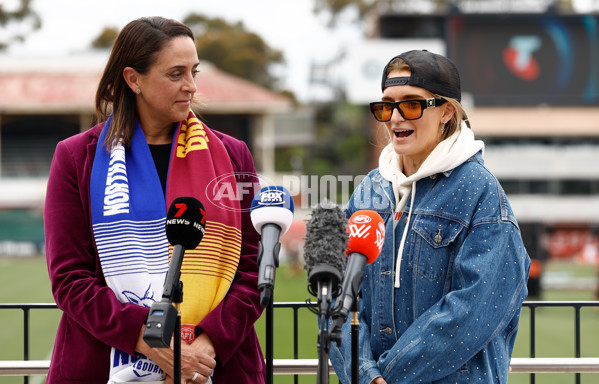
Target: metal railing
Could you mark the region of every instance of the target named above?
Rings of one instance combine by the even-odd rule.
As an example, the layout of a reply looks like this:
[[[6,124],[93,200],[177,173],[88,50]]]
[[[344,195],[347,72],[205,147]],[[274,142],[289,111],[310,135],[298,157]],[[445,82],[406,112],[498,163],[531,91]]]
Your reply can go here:
[[[530,383],[535,384],[535,373],[575,373],[575,383],[581,384],[581,373],[599,373],[599,357],[581,357],[581,309],[587,307],[599,308],[599,301],[525,301],[522,306],[530,311],[530,358],[511,358],[510,373],[530,373]],[[574,308],[574,358],[560,358],[536,357],[536,315],[538,309],[547,307]],[[50,361],[46,360],[30,360],[29,332],[30,322],[30,310],[35,309],[57,309],[56,304],[41,303],[23,304],[19,303],[13,304],[0,303],[0,309],[19,309],[23,311],[23,327],[24,331],[23,346],[24,353],[23,360],[5,361],[0,361],[0,376],[24,376],[24,383],[28,384],[28,376],[47,375]],[[299,359],[299,351],[298,313],[300,309],[305,309],[315,305],[299,302],[281,302],[273,304],[273,309],[289,308],[293,309],[293,359],[273,359],[273,375],[294,375],[296,384],[300,375],[316,375],[318,370],[318,359]],[[329,365],[329,373],[334,374],[333,368]]]
[[[521,361],[520,367],[514,368],[514,361],[511,362],[511,372],[520,372],[531,373],[530,383],[535,384],[536,380],[535,373],[575,373],[575,384],[581,384],[581,373],[599,373],[599,358],[581,358],[581,309],[585,307],[594,307],[599,308],[599,301],[525,301],[522,307],[530,309],[530,358],[525,361]],[[548,360],[544,358],[540,360],[536,356],[536,314],[538,308],[563,308],[570,307],[574,309],[574,324],[575,328],[574,337],[574,348],[575,358],[553,358]]]

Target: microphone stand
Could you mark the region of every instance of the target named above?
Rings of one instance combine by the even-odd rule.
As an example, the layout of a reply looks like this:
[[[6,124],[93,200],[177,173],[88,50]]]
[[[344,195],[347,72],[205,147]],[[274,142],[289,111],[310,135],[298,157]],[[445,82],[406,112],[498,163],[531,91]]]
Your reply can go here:
[[[360,274],[353,283],[352,281],[351,287],[353,294],[353,299],[351,303],[350,310],[352,312],[351,327],[351,372],[352,384],[359,384],[359,317],[361,290],[360,291],[361,278]],[[336,342],[339,347],[342,341],[342,329],[343,323],[347,320],[347,316],[341,311],[339,307],[333,308],[333,324],[331,332],[331,340]]]
[[[259,266],[259,272],[258,289],[260,292],[260,304],[265,307],[266,317],[266,337],[265,341],[266,357],[266,384],[272,384],[274,379],[273,374],[274,369],[273,365],[274,355],[274,322],[273,309],[274,293],[273,295],[276,270],[279,264],[279,254],[281,246],[279,238],[281,227],[275,224],[267,223],[262,228],[262,239],[266,238],[270,241],[259,241],[257,262]],[[264,255],[272,256],[273,265],[265,264]]]
[[[162,300],[154,302],[151,306],[147,321],[143,337],[144,341],[152,348],[170,348],[170,341],[172,336],[174,345],[174,355],[173,359],[174,367],[174,384],[181,384],[181,319],[180,304],[183,299],[183,282],[180,280],[184,249],[183,245],[174,245],[169,268],[164,285]]]
[[[331,316],[331,304],[333,295],[338,291],[338,286],[341,279],[340,272],[334,267],[327,265],[319,265],[311,269],[308,277],[310,282],[311,294],[317,296],[318,304],[319,309],[317,313],[319,317],[320,328],[318,333],[317,348],[319,353],[318,366],[317,384],[328,384],[329,380],[329,355],[331,336],[329,329],[329,319]],[[317,292],[314,294],[314,287],[317,287]]]
[[[319,353],[317,384],[327,384],[329,381],[328,362],[329,358],[330,340],[330,335],[328,323],[329,323],[331,298],[330,294],[332,287],[332,283],[329,279],[324,287],[321,286],[319,290],[318,302],[320,303],[319,308],[320,308],[319,315],[321,325],[318,336],[317,348]]]
[[[183,283],[179,280],[174,288],[173,293],[173,302],[174,306],[177,311],[177,315],[175,323],[174,338],[174,384],[181,384],[181,317],[180,304],[183,298]]]
[[[265,324],[266,328],[266,340],[265,338],[266,346],[266,384],[273,384],[274,376],[273,378],[274,372],[273,362],[274,358],[274,333],[273,300],[272,296],[268,305],[265,310],[266,312]]]
[[[359,318],[359,295],[356,295],[351,308],[352,313],[351,328],[351,366],[352,384],[356,384],[359,383]]]

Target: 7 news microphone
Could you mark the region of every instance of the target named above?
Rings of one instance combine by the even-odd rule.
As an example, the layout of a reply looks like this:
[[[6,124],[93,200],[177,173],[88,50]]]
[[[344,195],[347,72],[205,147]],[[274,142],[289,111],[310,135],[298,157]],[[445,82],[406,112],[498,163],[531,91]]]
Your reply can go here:
[[[384,242],[385,230],[384,222],[381,217],[377,212],[370,210],[358,210],[350,218],[348,222],[347,229],[349,236],[346,254],[348,255],[348,259],[341,287],[341,292],[333,310],[333,337],[339,345],[341,340],[340,328],[347,319],[349,313],[352,309],[352,305],[358,297],[363,279],[363,270],[366,264],[370,264],[378,258]]]
[[[154,302],[151,306],[143,337],[144,341],[152,348],[169,348],[174,329],[177,316],[177,309],[171,304],[182,299],[177,297],[177,291],[180,283],[181,267],[185,250],[191,250],[196,248],[202,239],[205,232],[206,218],[204,207],[200,201],[192,197],[179,197],[173,201],[167,213],[166,226],[166,235],[169,242],[174,247],[165,279],[161,301]]]
[[[281,244],[278,239],[287,232],[293,220],[294,208],[294,203],[290,193],[286,188],[279,186],[268,186],[261,189],[252,200],[250,216],[255,229],[261,234],[261,240],[259,244],[258,255],[259,270],[258,287],[260,294],[260,301],[262,306],[265,307],[272,301],[275,278],[275,273],[279,263],[279,255]]]

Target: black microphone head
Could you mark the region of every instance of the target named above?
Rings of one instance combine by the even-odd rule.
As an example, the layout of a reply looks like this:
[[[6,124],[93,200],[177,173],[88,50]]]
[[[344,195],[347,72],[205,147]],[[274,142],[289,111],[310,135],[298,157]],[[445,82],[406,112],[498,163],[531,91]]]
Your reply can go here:
[[[304,256],[308,277],[313,288],[316,282],[311,279],[312,273],[315,267],[328,266],[333,267],[341,276],[346,261],[345,252],[348,238],[347,229],[347,220],[343,211],[336,205],[332,203],[323,203],[315,208],[312,212],[312,218],[307,222],[306,229],[306,234],[304,246]]]
[[[170,244],[175,245],[181,245],[188,250],[196,248],[200,242],[205,232],[206,218],[204,207],[200,201],[192,197],[179,197],[173,201],[167,213],[166,228],[166,235]]]

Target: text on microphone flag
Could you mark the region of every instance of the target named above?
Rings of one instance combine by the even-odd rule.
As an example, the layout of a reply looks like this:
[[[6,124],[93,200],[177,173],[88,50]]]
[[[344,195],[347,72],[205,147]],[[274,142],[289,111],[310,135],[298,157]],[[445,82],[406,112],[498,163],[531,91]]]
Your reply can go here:
[[[188,208],[186,203],[175,203],[174,205],[177,210],[177,211],[174,216],[176,218],[181,217],[183,214]],[[205,226],[206,222],[206,215],[205,211],[203,207],[199,207],[200,212],[201,216],[201,224]],[[175,220],[171,220],[172,225],[173,224],[181,224],[190,225],[189,221],[179,222],[173,221]],[[194,226],[198,227],[198,224],[194,222]]]
[[[382,221],[378,223],[378,229],[376,233],[377,234],[377,238],[376,243],[380,253],[380,250],[381,252],[384,242],[385,227]]]
[[[372,218],[371,220],[370,216],[362,214],[359,214],[354,217],[353,216],[352,222],[357,223],[355,224],[363,223],[367,223],[371,222]]]
[[[359,224],[350,224],[348,225],[349,233],[350,237],[365,238],[367,238],[370,234],[371,225],[365,224],[357,225]]]
[[[294,203],[290,191],[281,186],[268,186],[261,189],[254,197],[251,204],[251,211],[261,207],[279,207],[287,209],[294,213]]]
[[[354,213],[350,218],[348,222],[347,229],[349,236],[346,254],[357,252],[366,255],[370,262],[377,258],[383,246],[385,233],[385,227],[382,218],[377,212],[370,210],[361,210]]]
[[[282,191],[265,191],[260,193],[260,199],[259,204],[272,204],[283,203],[284,201],[284,192]]]
[[[187,205],[184,203],[178,203],[174,204],[177,210],[176,215],[175,213],[174,217],[180,217],[187,209]]]

